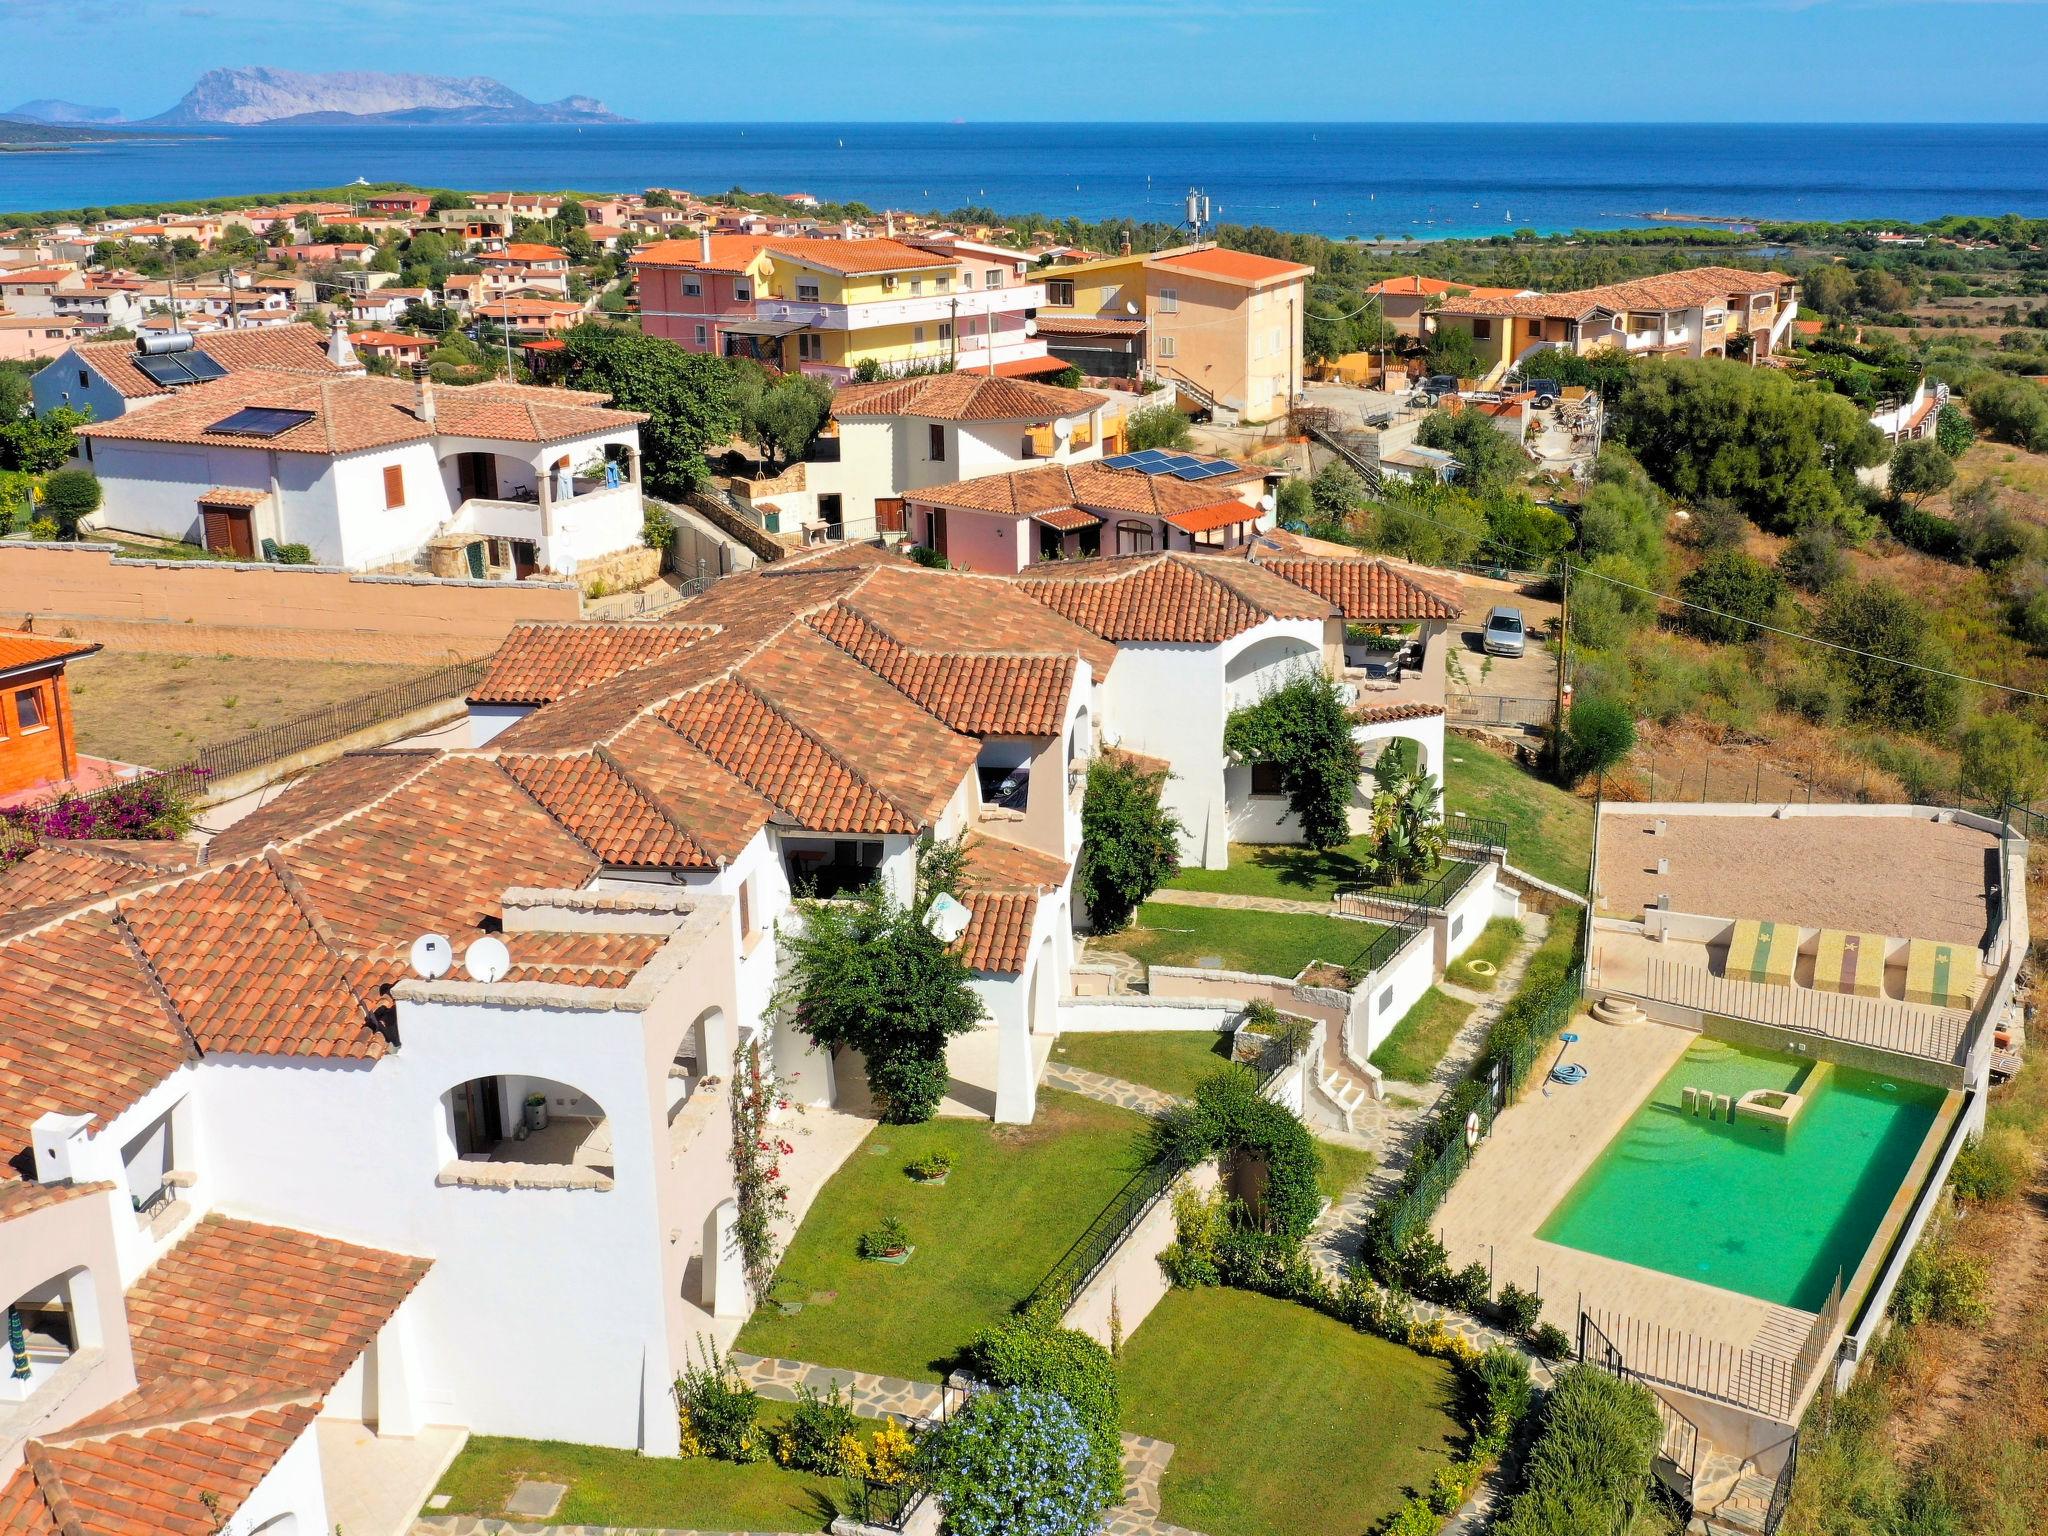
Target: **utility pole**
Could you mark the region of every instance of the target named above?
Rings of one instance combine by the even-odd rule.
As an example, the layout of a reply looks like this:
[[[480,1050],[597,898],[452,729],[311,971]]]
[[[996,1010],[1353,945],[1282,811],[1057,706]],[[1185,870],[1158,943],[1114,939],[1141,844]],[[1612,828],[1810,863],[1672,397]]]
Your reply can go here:
[[[1563,763],[1563,743],[1565,727],[1565,704],[1569,606],[1569,582],[1572,562],[1569,557],[1561,557],[1559,562],[1560,606],[1557,661],[1554,680],[1554,709],[1551,751],[1553,772],[1561,774]]]

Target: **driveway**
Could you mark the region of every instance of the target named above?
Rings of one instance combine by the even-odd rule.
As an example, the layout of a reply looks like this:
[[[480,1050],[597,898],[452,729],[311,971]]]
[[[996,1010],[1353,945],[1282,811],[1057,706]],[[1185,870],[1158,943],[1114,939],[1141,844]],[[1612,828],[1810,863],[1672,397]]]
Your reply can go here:
[[[1455,658],[1466,676],[1461,684],[1454,675],[1449,684],[1450,692],[1549,700],[1555,691],[1556,655],[1544,639],[1553,633],[1559,612],[1557,602],[1526,596],[1513,583],[1464,574],[1465,603],[1460,622],[1452,631]],[[1487,615],[1496,604],[1520,608],[1529,633],[1523,657],[1487,656],[1483,648],[1483,630]]]

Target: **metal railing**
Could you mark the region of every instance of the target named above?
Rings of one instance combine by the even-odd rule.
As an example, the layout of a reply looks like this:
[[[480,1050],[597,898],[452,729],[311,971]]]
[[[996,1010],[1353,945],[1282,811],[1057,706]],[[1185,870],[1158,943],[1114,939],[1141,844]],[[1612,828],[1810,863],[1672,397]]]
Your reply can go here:
[[[1507,822],[1496,818],[1475,817],[1462,812],[1452,812],[1442,823],[1448,841],[1452,846],[1474,848],[1501,855],[1504,861],[1509,846]]]
[[[1425,927],[1430,916],[1446,908],[1480,870],[1477,862],[1450,861],[1441,873],[1429,881],[1390,886],[1340,886],[1332,896],[1336,911],[1342,915],[1361,918],[1387,925],[1345,967],[1354,976],[1367,976],[1391,960],[1415,933]]]
[[[1697,1488],[1700,1436],[1699,1426],[1644,1383],[1655,1403],[1663,1428],[1657,1455],[1667,1463],[1680,1483],[1689,1511]],[[1587,1312],[1580,1310],[1577,1343],[1579,1360],[1621,1380],[1641,1380],[1630,1368],[1623,1353]]]
[[[1645,999],[1744,1020],[1950,1065],[1960,1062],[1969,1020],[1967,1011],[1933,1008],[1798,987],[1773,985],[1717,976],[1707,969],[1652,956],[1640,996]]]
[[[1771,1496],[1763,1519],[1763,1536],[1775,1536],[1783,1521],[1796,1475],[1798,1463],[1799,1436],[1796,1432],[1786,1444],[1786,1456],[1773,1485]]]
[[[1032,1291],[1024,1304],[1026,1311],[1043,1304],[1057,1304],[1063,1312],[1110,1259],[1115,1250],[1166,1193],[1185,1170],[1176,1162],[1158,1161],[1139,1171],[1120,1189]]]
[[[1493,726],[1546,727],[1552,723],[1556,709],[1555,699],[1547,698],[1468,693],[1447,693],[1445,699],[1448,715],[1451,721]]]
[[[326,744],[436,702],[463,695],[488,671],[488,658],[455,664],[375,692],[359,695],[274,725],[203,747],[182,769],[214,781],[228,778]]]
[[[1788,1422],[1804,1390],[1797,1360],[1736,1346],[1644,1319],[1599,1311],[1584,1313],[1627,1364],[1630,1374],[1647,1383],[1656,1383],[1708,1399],[1730,1404]]]

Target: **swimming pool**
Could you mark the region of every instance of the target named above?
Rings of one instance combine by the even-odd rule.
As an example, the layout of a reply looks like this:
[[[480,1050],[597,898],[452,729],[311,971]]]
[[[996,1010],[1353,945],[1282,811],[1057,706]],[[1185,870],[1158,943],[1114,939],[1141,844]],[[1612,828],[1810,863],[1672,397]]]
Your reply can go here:
[[[1820,1309],[1839,1270],[1845,1285],[1861,1262],[1946,1097],[1940,1088],[1702,1037],[1694,1042],[1537,1231],[1545,1240],[1803,1310]],[[1683,1102],[1688,1087],[1734,1099],[1751,1090],[1800,1091],[1806,1100],[1790,1127],[1696,1115]]]

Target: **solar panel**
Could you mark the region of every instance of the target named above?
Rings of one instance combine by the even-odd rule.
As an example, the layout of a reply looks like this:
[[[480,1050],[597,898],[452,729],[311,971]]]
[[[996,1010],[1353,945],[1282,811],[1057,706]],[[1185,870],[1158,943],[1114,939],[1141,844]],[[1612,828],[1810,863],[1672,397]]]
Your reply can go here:
[[[1140,472],[1150,476],[1168,475],[1172,473],[1172,466],[1164,461],[1155,460],[1141,463],[1135,466]]]
[[[169,387],[191,382],[191,377],[179,363],[175,356],[166,354],[155,356],[141,355],[136,358],[136,364],[154,383]]]
[[[195,350],[173,355],[195,380],[203,382],[225,377],[228,371],[208,354]]]
[[[1144,464],[1157,462],[1171,456],[1163,450],[1155,448],[1147,448],[1128,455],[1135,463]]]
[[[1181,473],[1181,478],[1191,481],[1203,480],[1236,474],[1239,470],[1235,464],[1227,461],[1212,461]]]
[[[247,406],[205,429],[211,433],[273,439],[313,419],[315,412],[304,410]]]
[[[1136,467],[1140,460],[1137,454],[1126,453],[1108,457],[1102,461],[1105,467],[1122,470]]]
[[[1206,461],[1187,455],[1176,455],[1165,458],[1163,462],[1168,471],[1177,474],[1182,474],[1203,465]]]

